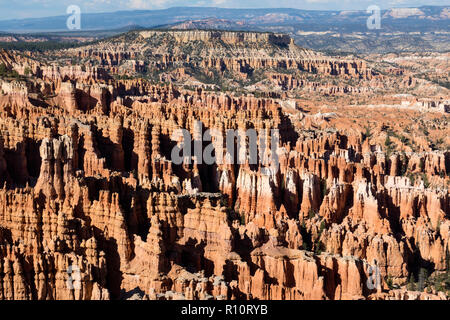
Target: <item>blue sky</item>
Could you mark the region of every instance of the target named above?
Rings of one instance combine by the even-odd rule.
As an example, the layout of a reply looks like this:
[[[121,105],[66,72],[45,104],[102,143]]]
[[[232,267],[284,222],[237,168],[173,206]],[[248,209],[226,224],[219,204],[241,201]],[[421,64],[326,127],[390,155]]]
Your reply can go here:
[[[285,7],[303,9],[342,10],[353,10],[357,9],[364,10],[370,5],[378,5],[382,8],[399,7],[405,7],[425,5],[450,5],[450,0],[337,0],[193,0],[189,1],[173,0],[0,0],[0,20],[65,15],[67,7],[72,4],[80,6],[82,12],[106,12],[123,10],[144,9],[161,9],[176,6],[210,6],[240,8],[254,8]]]

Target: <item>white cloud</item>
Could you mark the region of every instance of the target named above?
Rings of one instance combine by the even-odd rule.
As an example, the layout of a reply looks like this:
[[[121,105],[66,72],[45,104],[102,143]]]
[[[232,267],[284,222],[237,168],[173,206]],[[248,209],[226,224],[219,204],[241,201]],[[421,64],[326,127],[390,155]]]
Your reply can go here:
[[[128,3],[128,8],[133,9],[151,9],[157,7],[161,7],[169,5],[169,4],[174,1],[168,0],[129,0]]]

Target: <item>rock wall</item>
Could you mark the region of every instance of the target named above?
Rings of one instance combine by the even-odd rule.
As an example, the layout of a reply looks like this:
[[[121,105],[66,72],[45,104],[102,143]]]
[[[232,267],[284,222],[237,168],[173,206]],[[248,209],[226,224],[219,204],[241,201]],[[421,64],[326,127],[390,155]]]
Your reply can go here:
[[[380,146],[363,142],[362,133],[301,127],[276,99],[183,89],[170,85],[155,85],[143,80],[110,80],[106,83],[90,72],[79,79],[77,71],[67,72],[43,66],[44,76],[32,78],[29,92],[15,88],[2,95],[0,128],[0,299],[124,299],[137,289],[147,299],[365,299],[446,298],[445,293],[415,293],[404,288],[408,280],[419,272],[417,266],[427,267],[430,272],[445,272],[450,235],[450,199],[448,189],[440,185],[450,179],[450,153],[446,151],[410,152],[382,152]],[[270,141],[272,129],[279,129],[279,148],[259,153],[259,158],[279,156],[279,168],[274,168],[262,161],[251,164],[247,156],[242,162],[207,164],[192,156],[180,164],[173,162],[172,151],[177,142],[176,129],[187,129],[194,141],[208,128],[223,134],[212,138],[216,156],[232,158],[222,144],[226,130],[234,130],[241,138],[249,128],[255,129],[258,137]],[[346,63],[320,60],[325,73],[350,72]],[[26,103],[31,95],[48,91],[55,96],[36,103]],[[374,268],[380,271],[380,280],[374,288],[366,285]],[[249,145],[247,139],[235,139],[232,147]],[[258,138],[258,152],[264,147]],[[305,64],[306,69],[322,67]],[[414,182],[406,174],[415,174]]]

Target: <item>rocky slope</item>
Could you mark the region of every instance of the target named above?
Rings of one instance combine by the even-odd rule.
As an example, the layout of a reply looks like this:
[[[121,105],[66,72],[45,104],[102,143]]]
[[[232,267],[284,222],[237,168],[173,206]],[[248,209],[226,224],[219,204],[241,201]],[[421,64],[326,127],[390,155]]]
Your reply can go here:
[[[355,62],[341,61],[298,48],[286,37],[276,35],[208,32],[192,33],[165,32],[135,33],[126,48],[123,39],[90,47],[52,53],[46,57],[54,60],[50,65],[35,53],[30,57],[3,51],[1,56],[8,66],[24,74],[26,65],[30,73],[19,78],[1,77],[0,107],[0,299],[126,299],[136,294],[145,299],[448,299],[448,289],[435,279],[449,273],[450,207],[449,185],[450,181],[449,118],[445,111],[433,106],[419,110],[405,104],[408,112],[384,105],[351,105],[352,92],[346,93],[347,105],[324,106],[313,97],[291,100],[204,90],[200,85],[192,90],[169,84],[155,84],[141,78],[114,79],[114,68],[150,49],[155,60],[146,60],[143,65],[161,68],[187,56],[172,54],[185,45],[173,46],[171,54],[163,55],[164,39],[189,44],[203,43],[188,55],[198,71],[217,66],[211,59],[220,59],[225,70],[234,70],[238,76],[247,73],[232,66],[243,61],[253,68],[268,72],[272,63],[285,63],[284,67],[301,68],[302,63],[311,66],[305,69],[330,82],[345,78],[366,81],[380,76],[371,72],[365,61]],[[189,131],[194,140],[203,134],[198,121],[206,128],[223,133],[232,128],[242,137],[250,127],[269,142],[272,129],[279,129],[278,170],[267,163],[205,163],[194,157],[189,163],[176,164],[171,153],[179,138],[175,133],[181,127]],[[100,61],[98,66],[64,66],[61,62],[68,53]],[[227,151],[220,136],[211,139],[215,154],[227,159]],[[217,53],[217,42],[234,50]],[[232,144],[246,146],[251,142],[242,139]],[[400,130],[407,127],[411,130],[403,133],[408,140],[401,139]],[[340,95],[332,89],[328,94],[331,100]],[[398,77],[385,76],[397,85]],[[442,87],[443,100],[450,98]],[[371,101],[385,100],[380,94]],[[275,154],[263,154],[273,161]],[[264,148],[258,139],[257,150]]]
[[[262,72],[268,69],[290,71],[298,70],[326,75],[337,75],[349,77],[368,78],[372,77],[372,72],[363,61],[353,60],[334,59],[309,50],[298,47],[290,37],[282,34],[193,30],[181,31],[135,31],[90,45],[61,52],[62,57],[76,58],[89,65],[95,64],[105,68],[112,74],[132,76],[137,74],[146,76],[155,81],[162,81],[173,82],[178,80],[179,84],[190,84],[186,80],[186,76],[221,87],[230,86],[234,88],[240,86],[240,81],[255,82],[263,78]]]

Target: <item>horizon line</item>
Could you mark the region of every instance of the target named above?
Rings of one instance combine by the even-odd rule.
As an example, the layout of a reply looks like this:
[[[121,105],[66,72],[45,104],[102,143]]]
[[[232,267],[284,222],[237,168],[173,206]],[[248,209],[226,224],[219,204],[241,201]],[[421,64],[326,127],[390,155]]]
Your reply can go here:
[[[304,11],[327,12],[363,12],[366,10],[360,9],[329,10],[325,9],[303,9],[288,7],[272,7],[250,8],[221,7],[202,6],[175,6],[161,9],[130,9],[111,11],[87,12],[83,13],[83,15],[110,14],[125,12],[150,12],[165,11],[173,9],[199,8],[208,9],[238,10],[289,10]],[[49,18],[56,18],[67,17],[69,14],[62,14],[60,15],[47,16],[35,17],[24,18],[4,19],[0,19],[0,22],[16,21],[35,20]],[[397,7],[393,6],[385,9],[381,9],[381,11],[386,11],[394,9],[422,8],[425,7],[450,7],[450,4],[436,5],[428,5],[424,4],[419,6],[413,6]]]

